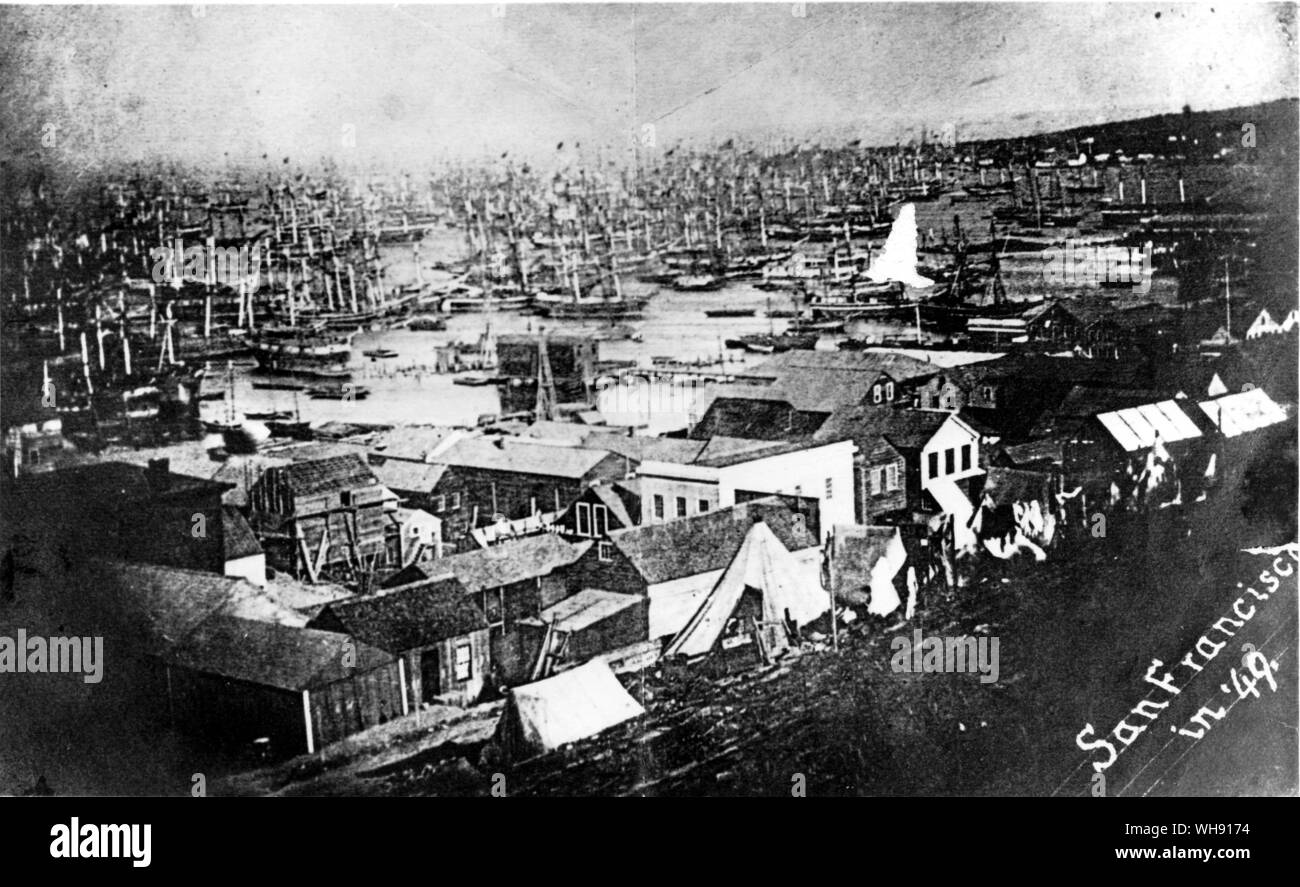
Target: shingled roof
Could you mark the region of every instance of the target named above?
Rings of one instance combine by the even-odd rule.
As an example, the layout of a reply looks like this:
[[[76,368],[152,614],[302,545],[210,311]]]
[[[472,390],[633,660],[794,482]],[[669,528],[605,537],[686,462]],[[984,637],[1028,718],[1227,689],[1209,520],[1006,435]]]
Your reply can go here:
[[[795,552],[820,544],[805,525],[796,525],[796,514],[776,498],[767,498],[660,524],[651,524],[611,533],[610,540],[621,553],[626,556],[649,585],[725,568],[743,541],[751,526],[758,521],[764,521],[788,550]]]
[[[547,575],[559,568],[574,562],[592,543],[570,544],[555,534],[543,533],[424,563],[415,564],[398,574],[405,580],[414,575],[423,577],[414,581],[423,582],[454,577],[460,581],[466,591],[472,593]]]
[[[538,443],[503,437],[494,440],[470,439],[460,441],[438,457],[439,463],[458,467],[573,479],[583,478],[612,453],[603,450]]]
[[[379,481],[371,468],[359,454],[347,454],[291,464],[277,469],[283,482],[298,496],[345,490],[352,490],[361,487],[378,485]]]
[[[295,692],[324,686],[357,674],[363,674],[394,661],[392,656],[364,642],[357,642],[340,633],[280,625],[227,616],[217,616],[204,622],[165,658],[171,663],[206,673]]]
[[[326,606],[310,625],[343,632],[359,640],[391,653],[401,653],[486,628],[488,624],[483,613],[467,599],[465,587],[453,576],[428,585],[410,586],[334,602]]]

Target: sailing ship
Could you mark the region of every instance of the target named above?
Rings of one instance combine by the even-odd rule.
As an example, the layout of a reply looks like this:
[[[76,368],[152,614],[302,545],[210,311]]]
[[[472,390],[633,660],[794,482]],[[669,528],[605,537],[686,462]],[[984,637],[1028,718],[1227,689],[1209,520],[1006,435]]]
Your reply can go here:
[[[325,324],[318,323],[310,326],[264,326],[250,336],[250,344],[260,370],[271,373],[334,377],[350,377],[348,366],[351,359],[352,334],[330,330]]]

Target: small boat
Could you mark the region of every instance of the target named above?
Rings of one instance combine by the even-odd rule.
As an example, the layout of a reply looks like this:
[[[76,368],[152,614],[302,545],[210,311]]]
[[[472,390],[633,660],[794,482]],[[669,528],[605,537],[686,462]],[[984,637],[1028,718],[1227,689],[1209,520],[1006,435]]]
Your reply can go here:
[[[475,374],[458,375],[452,380],[454,385],[473,387],[481,387],[493,384],[494,378]]]
[[[299,391],[306,390],[307,385],[285,381],[268,381],[266,382],[253,382],[252,387],[257,390],[282,390]]]
[[[750,352],[764,354],[772,354],[777,350],[775,344],[755,341],[746,341],[744,345],[745,350]]]
[[[226,391],[217,391],[213,392],[200,393],[199,400],[202,402],[216,401],[225,399],[226,395]]]
[[[288,419],[292,414],[287,411],[266,411],[264,412],[246,412],[245,415],[247,419],[262,421],[278,421]]]
[[[406,325],[407,329],[414,331],[431,331],[436,332],[445,331],[447,327],[446,320],[440,317],[428,315],[421,315],[412,318]]]
[[[372,359],[385,358],[394,358],[398,356],[398,352],[390,349],[382,348],[378,349],[372,349],[363,351],[363,355]]]
[[[367,387],[348,383],[335,386],[318,386],[307,389],[309,396],[313,399],[356,400],[365,399],[370,393]]]
[[[309,422],[301,420],[285,420],[283,421],[271,421],[267,423],[272,437],[300,440],[312,440]]]
[[[674,278],[671,284],[674,289],[681,291],[711,291],[723,288],[726,283],[726,278],[718,275],[708,274],[686,274]]]
[[[751,317],[756,314],[756,309],[746,309],[727,308],[723,309],[711,309],[704,312],[707,317],[716,318],[728,318]]]

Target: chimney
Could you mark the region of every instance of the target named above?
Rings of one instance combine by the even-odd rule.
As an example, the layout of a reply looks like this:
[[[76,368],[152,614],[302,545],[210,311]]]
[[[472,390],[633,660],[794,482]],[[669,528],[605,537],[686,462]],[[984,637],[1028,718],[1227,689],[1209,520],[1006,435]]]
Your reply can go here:
[[[157,493],[166,492],[170,484],[170,462],[168,458],[157,458],[149,460],[146,470],[146,478],[151,491]]]

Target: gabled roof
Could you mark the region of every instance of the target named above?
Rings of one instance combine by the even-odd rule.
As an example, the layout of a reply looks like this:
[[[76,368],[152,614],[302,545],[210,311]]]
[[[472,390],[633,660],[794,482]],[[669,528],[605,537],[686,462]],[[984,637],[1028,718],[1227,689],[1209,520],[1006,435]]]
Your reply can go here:
[[[1261,389],[1257,388],[1198,403],[1199,407],[1210,419],[1224,436],[1231,438],[1283,422],[1287,419],[1287,413]]]
[[[796,514],[777,499],[766,498],[698,515],[657,524],[650,524],[611,533],[610,541],[632,564],[648,584],[656,584],[724,568],[755,522],[763,521],[789,551],[798,551],[820,544],[804,524],[796,526]]]
[[[718,389],[719,398],[761,400],[785,403],[802,412],[828,412],[840,406],[858,403],[868,396],[871,387],[883,373],[900,382],[933,374],[938,370],[933,364],[893,352],[859,351],[817,351],[797,349],[774,356],[749,372],[751,376],[774,378],[774,382],[769,386],[745,385],[729,385]]]
[[[407,568],[423,575],[425,580],[454,577],[460,581],[467,592],[473,593],[547,575],[575,561],[589,547],[590,543],[570,544],[553,533],[544,533],[494,545],[489,548],[458,554]]]
[[[766,524],[760,521],[752,524],[725,570],[689,621],[669,644],[663,655],[700,656],[713,650],[746,591],[752,589],[761,595],[762,622],[782,622],[788,617],[799,623],[811,621],[829,610],[829,598],[822,589],[808,582],[788,549],[783,546]]]
[[[995,505],[1009,505],[1017,502],[1046,501],[1050,494],[1051,476],[1046,472],[998,467],[989,467],[984,477],[984,484],[979,499],[987,498]]]
[[[327,605],[313,622],[314,626],[340,626],[343,632],[389,653],[400,653],[487,628],[488,623],[483,613],[467,599],[464,586],[454,576],[428,585],[409,586],[334,602]]]
[[[1128,452],[1152,447],[1157,440],[1164,444],[1199,437],[1200,431],[1196,424],[1182,411],[1176,401],[1170,400],[1100,414],[1096,417],[1116,441]]]
[[[110,505],[124,508],[131,503],[162,499],[174,499],[209,496],[215,498],[232,488],[233,484],[164,471],[153,473],[145,466],[116,461],[84,464],[51,471],[19,476],[15,482],[15,492],[38,505],[49,505],[71,500],[84,505]]]
[[[510,759],[519,759],[539,754],[596,734],[645,713],[641,705],[632,698],[603,660],[595,659],[583,665],[543,680],[511,689],[498,726],[496,735]]]
[[[387,459],[381,464],[372,465],[373,473],[383,485],[395,491],[410,491],[422,493],[430,493],[447,470],[447,465],[422,463],[397,459]]]
[[[294,692],[321,687],[393,662],[392,656],[365,643],[357,643],[344,634],[275,624],[228,616],[217,616],[204,622],[165,658],[171,663],[206,673]],[[353,668],[343,664],[351,659]]]
[[[826,443],[842,440],[855,440],[863,450],[877,437],[882,437],[898,450],[916,450],[922,448],[946,420],[955,414],[949,411],[900,409],[855,405],[839,409],[824,423],[815,436],[815,440]]]
[[[347,454],[309,461],[299,462],[273,470],[278,471],[281,479],[297,496],[315,495],[320,493],[349,490],[378,485],[379,481],[371,468],[359,454]]]
[[[227,561],[262,554],[264,550],[242,513],[232,506],[224,506],[222,511],[224,556]]]
[[[536,622],[553,624],[557,630],[568,632],[578,631],[587,628],[629,608],[644,604],[645,599],[639,595],[618,593],[599,589],[585,589],[541,611]]]
[[[437,458],[439,463],[463,468],[509,472],[570,479],[582,479],[612,454],[605,450],[527,442],[516,438],[498,437],[493,440],[481,439],[469,439],[458,442]]]

